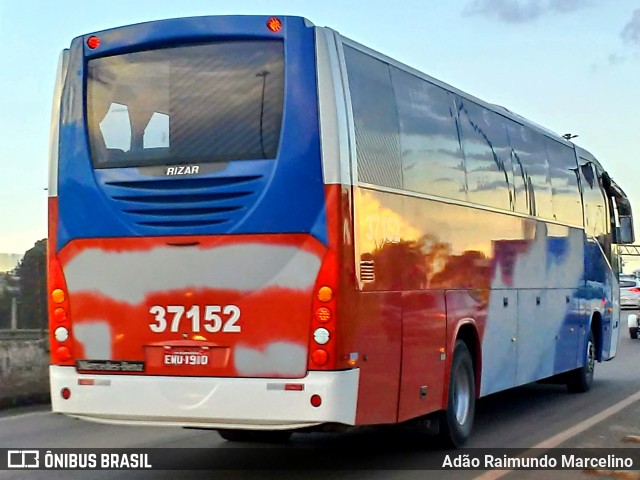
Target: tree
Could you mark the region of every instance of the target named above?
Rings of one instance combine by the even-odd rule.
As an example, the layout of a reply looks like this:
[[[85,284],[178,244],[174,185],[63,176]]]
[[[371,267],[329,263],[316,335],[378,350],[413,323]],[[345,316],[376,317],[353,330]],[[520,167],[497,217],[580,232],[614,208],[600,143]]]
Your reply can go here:
[[[16,269],[16,275],[18,279],[19,290],[18,297],[18,328],[46,328],[47,324],[46,267],[47,240],[43,239],[35,243],[34,247],[27,251]]]

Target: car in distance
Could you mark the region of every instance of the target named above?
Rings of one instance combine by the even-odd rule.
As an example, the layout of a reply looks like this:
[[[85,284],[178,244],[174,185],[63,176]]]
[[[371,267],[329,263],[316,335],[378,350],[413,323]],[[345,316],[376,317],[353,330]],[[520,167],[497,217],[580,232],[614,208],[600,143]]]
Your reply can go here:
[[[634,313],[628,314],[628,322],[629,332],[631,339],[637,339],[640,328],[640,316]]]
[[[640,309],[640,280],[633,276],[620,276],[619,282],[620,288],[620,303],[621,309]],[[636,313],[630,313],[628,316],[628,325],[630,337],[633,339],[637,339],[640,331],[640,316]]]
[[[640,308],[640,281],[634,277],[626,276],[621,276],[619,281],[620,289],[620,306],[624,309],[636,309]]]

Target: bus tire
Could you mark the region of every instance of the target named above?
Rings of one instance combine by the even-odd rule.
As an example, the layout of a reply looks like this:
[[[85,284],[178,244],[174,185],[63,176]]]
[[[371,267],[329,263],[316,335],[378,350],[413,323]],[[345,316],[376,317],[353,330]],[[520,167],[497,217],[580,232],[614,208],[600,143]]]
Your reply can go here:
[[[590,329],[585,352],[585,361],[583,366],[568,373],[566,385],[570,393],[582,393],[590,391],[593,381],[596,357],[596,351],[593,331]]]
[[[439,433],[442,446],[457,448],[463,446],[470,436],[472,430],[475,410],[475,378],[472,359],[467,346],[463,340],[457,340],[455,345],[449,380],[449,389],[446,410],[441,413]]]
[[[221,429],[217,432],[224,440],[234,442],[274,443],[286,443],[290,438],[293,432],[289,430],[254,430],[232,429]]]

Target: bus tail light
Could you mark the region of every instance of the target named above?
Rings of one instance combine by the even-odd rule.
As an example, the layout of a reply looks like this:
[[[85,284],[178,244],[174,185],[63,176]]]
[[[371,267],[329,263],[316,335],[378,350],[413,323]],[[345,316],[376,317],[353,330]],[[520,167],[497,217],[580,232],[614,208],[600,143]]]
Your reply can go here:
[[[60,262],[54,252],[54,242],[50,234],[47,253],[48,269],[47,273],[48,309],[51,355],[51,363],[57,365],[73,365],[71,324],[69,311],[69,297],[65,279]],[[50,213],[55,217],[55,211]]]
[[[69,301],[65,281],[60,263],[55,255],[49,253],[48,264],[48,294],[49,327],[52,357],[51,359],[53,364],[62,365],[73,365],[73,360],[71,350],[71,325],[69,311]]]
[[[311,316],[308,370],[336,370],[338,365],[336,342],[336,331],[337,323],[335,314],[337,301],[338,268],[336,254],[330,249],[326,254],[315,283]]]
[[[69,348],[65,346],[61,346],[56,350],[55,354],[59,360],[60,359],[63,362],[67,361],[71,359],[71,353]]]
[[[56,307],[53,313],[53,319],[54,319],[56,323],[65,323],[67,319],[66,311],[62,308],[60,307]]]
[[[316,312],[316,317],[317,321],[324,324],[324,323],[328,323],[331,319],[331,310],[326,307],[320,307]]]
[[[318,291],[317,296],[320,301],[325,303],[330,301],[333,297],[333,291],[330,287],[326,286],[322,286]]]
[[[320,367],[326,365],[326,364],[328,360],[328,354],[325,350],[321,349],[317,349],[313,351],[311,355],[313,364]]]

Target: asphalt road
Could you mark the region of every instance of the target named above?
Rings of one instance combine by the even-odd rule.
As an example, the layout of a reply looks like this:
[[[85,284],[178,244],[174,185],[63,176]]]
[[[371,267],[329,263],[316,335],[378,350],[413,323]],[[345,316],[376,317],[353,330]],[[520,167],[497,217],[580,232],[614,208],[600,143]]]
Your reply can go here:
[[[640,340],[630,340],[624,316],[618,352],[614,360],[596,365],[596,379],[592,390],[586,394],[569,394],[564,386],[535,384],[486,397],[478,402],[474,435],[467,446],[474,448],[530,448],[597,414],[640,390]],[[206,457],[210,449],[230,447],[246,448],[246,444],[233,445],[224,441],[213,431],[189,430],[173,428],[143,428],[100,425],[52,414],[46,407],[31,407],[0,412],[0,448],[124,448],[197,447],[206,448],[197,454]],[[379,429],[339,434],[297,434],[292,437],[291,445],[313,448],[322,447],[334,447],[347,457],[357,449],[368,449],[379,459],[380,455],[395,459],[408,452],[414,461],[418,457],[443,454],[433,442],[398,430]],[[447,472],[407,470],[382,471],[362,470],[331,470],[327,472],[273,471],[251,471],[240,470],[215,473],[214,478],[377,478],[447,478],[464,479],[476,477],[480,472],[463,471]],[[28,472],[0,471],[0,479],[15,478],[86,478],[105,479],[128,478],[171,479],[212,477],[208,472],[155,471],[139,472],[103,471],[36,471]],[[554,472],[540,472],[542,478],[546,478]],[[291,455],[296,456],[296,449],[291,449]]]

